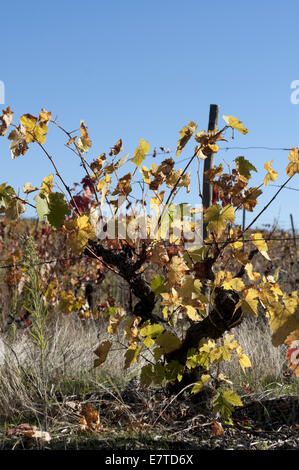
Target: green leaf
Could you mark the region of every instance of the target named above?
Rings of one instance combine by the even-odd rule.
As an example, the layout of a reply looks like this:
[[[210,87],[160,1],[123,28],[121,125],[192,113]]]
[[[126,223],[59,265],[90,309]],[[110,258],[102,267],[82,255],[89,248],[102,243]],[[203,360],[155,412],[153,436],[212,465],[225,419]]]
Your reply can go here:
[[[161,334],[160,334],[156,340],[156,344],[157,344],[163,349],[164,353],[168,354],[169,353],[179,348],[181,344],[181,342],[179,338],[171,332],[166,331]]]
[[[125,363],[124,368],[126,369],[133,365],[131,364],[137,363],[139,359],[139,355],[143,347],[143,345],[142,345],[138,348],[132,347],[128,349],[127,350],[125,354]]]
[[[165,377],[165,369],[163,365],[159,362],[157,362],[154,366],[154,370],[153,383],[156,385],[161,385]]]
[[[231,390],[223,390],[223,395],[224,399],[230,403],[234,406],[243,406],[243,404],[239,396]]]
[[[13,188],[10,186],[5,182],[6,183],[1,184],[0,187],[0,207],[0,212],[5,212],[5,210],[9,205],[13,196],[15,196],[15,192]]]
[[[207,383],[211,377],[209,374],[204,374],[201,376],[201,380],[194,385],[191,391],[192,394],[195,394],[199,392]]]
[[[99,366],[103,364],[104,363],[111,348],[112,344],[110,341],[106,340],[99,345],[94,352],[98,357],[98,358],[94,360],[94,368]]]
[[[163,357],[164,350],[160,347],[156,347],[153,351],[153,353],[155,361],[158,361],[161,357],[162,355]]]
[[[213,408],[215,413],[220,413],[222,417],[226,419],[230,417],[233,411],[233,406],[243,406],[242,401],[241,403],[240,397],[231,390],[227,390],[219,388],[213,401]]]
[[[5,209],[5,214],[8,219],[12,221],[14,221],[18,219],[21,214],[25,212],[25,207],[23,203],[19,200],[15,198],[12,198]]]
[[[189,369],[194,368],[198,366],[200,366],[206,369],[207,370],[209,370],[210,364],[210,351],[208,352],[205,351],[199,352],[193,348],[188,351],[188,355],[186,363],[186,365]]]
[[[152,370],[152,365],[150,364],[146,364],[148,365],[143,366],[141,370],[140,378],[140,382],[142,386],[148,387],[150,386],[153,380],[154,376],[154,374]]]
[[[141,336],[145,336],[156,337],[162,333],[164,329],[164,327],[158,324],[149,324],[141,329],[140,332]]]
[[[257,172],[257,169],[251,164],[249,160],[245,159],[244,156],[240,156],[235,159],[236,165],[237,163],[237,168],[240,174],[249,180],[251,177],[251,171],[253,171]]]
[[[144,340],[144,345],[148,348],[149,348],[156,342],[149,336],[147,336]]]
[[[34,199],[36,202],[36,211],[40,222],[46,218],[49,211],[49,207],[48,202],[46,196],[42,194],[39,194],[35,196]]]
[[[158,275],[150,282],[150,286],[156,295],[158,295],[162,293],[167,291],[165,284],[164,285],[165,277],[162,275]]]
[[[55,192],[54,193],[50,193],[49,198],[49,211],[47,215],[47,218],[50,225],[57,230],[60,228],[65,219],[66,215],[70,214],[70,209],[69,211],[68,203],[65,201],[63,193]]]
[[[141,336],[145,337],[144,341],[144,345],[149,348],[150,347],[154,344],[154,342],[153,338],[155,338],[160,335],[163,331],[164,327],[158,324],[152,324],[154,325],[149,324],[142,328],[140,331]]]
[[[184,366],[178,361],[177,360],[173,360],[165,366],[165,374],[167,381],[173,381],[177,380],[180,382],[182,379],[184,370]]]

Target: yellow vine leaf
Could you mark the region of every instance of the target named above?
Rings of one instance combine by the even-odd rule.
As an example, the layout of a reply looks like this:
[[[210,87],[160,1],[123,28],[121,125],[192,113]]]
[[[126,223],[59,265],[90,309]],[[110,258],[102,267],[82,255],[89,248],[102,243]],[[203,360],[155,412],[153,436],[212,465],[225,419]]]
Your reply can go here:
[[[30,114],[25,114],[21,116],[20,119],[21,124],[25,127],[26,131],[26,141],[29,143],[34,141],[34,136],[32,135],[35,127],[37,123],[38,119],[38,118]]]
[[[240,132],[245,135],[246,134],[248,133],[248,129],[246,127],[242,126],[242,122],[233,116],[222,115],[223,120],[231,127],[234,129],[238,130]]]
[[[234,290],[238,292],[242,291],[245,287],[244,282],[239,278],[233,278],[233,279],[225,281],[222,283],[222,287],[227,290],[231,290],[230,289]]]
[[[217,153],[219,149],[219,146],[215,144],[208,144],[208,146],[213,153]]]
[[[178,142],[177,147],[176,156],[180,156],[181,152],[192,136],[197,129],[197,125],[192,121],[190,121],[188,125],[183,127],[180,132],[181,137]]]
[[[89,148],[92,146],[92,143],[89,137],[88,133],[87,128],[84,121],[82,120],[81,119],[80,125],[81,137],[78,139],[77,146],[82,153],[87,153]]]
[[[267,173],[264,179],[264,185],[268,187],[269,181],[274,181],[277,179],[278,173],[272,169],[272,165],[273,161],[272,159],[271,162],[267,161],[264,165],[264,169],[267,170]]]
[[[225,271],[221,270],[217,272],[216,272],[214,280],[214,286],[218,286],[220,287],[222,285],[223,281],[228,281],[232,279],[233,277],[233,273],[229,271]]]
[[[292,177],[294,174],[299,173],[299,149],[295,147],[293,147],[290,152],[288,158],[290,162],[287,166],[286,170],[286,174],[290,177]]]
[[[177,291],[172,287],[171,289],[171,293],[162,292],[161,295],[164,300],[162,301],[161,305],[165,305],[165,306],[169,305],[170,306],[177,305],[181,305],[182,303],[182,297],[180,297]]]
[[[46,196],[47,196],[52,192],[53,184],[53,180],[54,174],[50,174],[50,175],[44,178],[40,189],[40,194]]]
[[[231,243],[232,248],[234,248],[236,250],[241,250],[239,249],[243,248],[243,242],[237,239],[237,241]],[[231,228],[230,231],[229,230],[231,240],[235,240],[234,239],[239,237],[239,235],[235,230]]]
[[[259,297],[265,308],[271,308],[271,305],[278,301],[279,300],[279,296],[283,296],[283,294],[278,284],[274,282],[268,281],[263,278],[263,283],[262,281],[259,285]],[[288,297],[288,302],[290,301],[292,297]]]
[[[124,368],[126,369],[133,365],[133,364],[138,362],[140,353],[143,347],[143,345],[137,348],[135,344],[134,346],[130,346],[127,350],[125,354],[125,363]]]
[[[144,327],[140,329],[140,332],[141,336],[145,337],[148,336],[152,337],[156,337],[161,334],[164,330],[164,328],[162,325],[158,324],[149,324]]]
[[[218,362],[224,360],[229,361],[231,358],[232,352],[237,349],[239,345],[238,344],[236,340],[234,340],[234,335],[230,335],[226,334],[221,346],[216,346],[210,353],[210,361],[213,363]]]
[[[195,322],[197,322],[201,320],[201,318],[197,311],[193,306],[189,305],[184,305],[184,309],[189,319]]]
[[[30,193],[35,191],[39,189],[38,188],[33,186],[33,185],[30,182],[26,183],[23,187],[23,192],[26,194],[30,194]]]
[[[36,140],[42,145],[44,144],[46,140],[46,136],[48,132],[48,127],[47,123],[43,122],[39,122],[34,129],[33,133]]]
[[[143,167],[139,170],[141,173],[144,181],[148,186],[151,182],[151,178],[152,174],[151,171],[156,169],[156,165],[154,162],[149,170],[146,166],[141,166]]]
[[[243,406],[243,404],[239,396],[231,390],[223,390],[222,395],[225,400],[230,403],[234,406]]]
[[[138,325],[141,321],[141,317],[138,317],[134,316],[132,317],[128,317],[125,322],[124,327],[124,334],[129,343],[130,346],[137,343],[139,340],[138,336],[139,334]]]
[[[47,112],[44,108],[42,108],[40,113],[39,114],[39,121],[42,122],[47,123],[51,120],[52,114],[51,112]]]
[[[157,193],[157,197],[151,197],[150,201],[150,205],[151,211],[155,212],[153,211],[159,212],[160,208],[164,198],[165,191],[161,191],[158,195]]]
[[[94,229],[90,223],[88,217],[85,215],[68,220],[64,226],[69,235],[67,242],[67,244],[71,249],[75,255],[81,254],[87,244],[89,239],[93,240],[97,240]]]
[[[260,278],[260,273],[256,272],[253,271],[253,265],[251,263],[247,263],[245,267],[245,269],[250,280],[257,282]]]
[[[188,266],[186,264],[183,259],[178,256],[173,256],[170,263],[168,274],[168,278],[170,283],[173,284],[181,284],[184,278],[185,274],[185,272],[189,270]]]
[[[239,347],[238,342],[233,338],[235,338],[234,334],[226,334],[224,338],[223,345],[224,350],[229,351],[233,351],[237,349]]]
[[[51,118],[51,112],[47,112],[43,107],[38,118],[30,114],[25,114],[21,116],[20,120],[21,124],[25,127],[26,131],[26,141],[29,143],[35,140],[42,145],[45,143],[48,130],[48,123]]]
[[[217,377],[217,380],[226,382],[227,383],[231,385],[234,383],[226,376],[222,373],[219,373]]]
[[[209,303],[209,299],[201,292],[202,284],[200,280],[199,279],[195,279],[194,282],[194,288],[195,294],[199,301],[203,304],[207,304]]]
[[[94,368],[95,368],[103,364],[104,363],[111,348],[112,344],[110,341],[106,340],[107,341],[104,341],[98,346],[94,352],[98,357],[98,359],[95,359],[94,362]]]
[[[267,260],[271,260],[267,252],[268,251],[268,247],[266,242],[263,238],[262,234],[260,233],[256,233],[251,235],[252,242],[259,251]]]
[[[255,316],[258,316],[258,302],[257,297],[258,299],[259,294],[257,290],[253,288],[250,288],[245,291],[245,298],[240,301],[236,306],[236,310],[239,306],[241,306],[242,312],[245,313],[249,313]]]
[[[149,348],[150,347],[155,343],[154,339],[158,336],[164,331],[164,327],[158,324],[152,324],[154,325],[149,324],[141,329],[140,332],[141,336],[145,337],[144,341],[144,345]]]
[[[138,167],[140,167],[140,166],[145,159],[147,154],[149,153],[149,143],[142,138],[141,137],[139,144],[139,145],[135,151],[134,152],[134,156],[131,161]]]
[[[68,140],[66,145],[69,146],[73,145],[73,143],[74,145],[77,137],[75,135],[74,137],[70,137],[69,140]]]
[[[111,178],[109,174],[108,174],[102,179],[101,179],[97,185],[97,190],[101,193],[103,193],[103,189],[111,184]]]
[[[124,310],[120,308],[117,308],[115,313],[109,319],[109,324],[107,328],[107,332],[112,335],[115,334],[121,321],[125,314]]]
[[[195,394],[199,392],[208,382],[211,377],[209,374],[202,374],[199,382],[196,382],[191,391],[191,393]]]
[[[223,208],[218,204],[216,204],[211,206],[205,211],[204,216],[204,223],[208,223],[207,228],[210,232],[211,231],[215,232],[217,236],[220,236],[226,228],[226,222],[233,223],[235,219],[235,211],[232,205],[228,205]]]
[[[241,367],[243,371],[244,372],[245,372],[245,368],[252,367],[250,359],[249,360],[248,356],[241,352],[241,346],[239,352],[237,349],[238,356],[238,360]]]
[[[212,349],[214,349],[216,345],[215,341],[210,339],[209,339],[201,345],[199,349],[199,352],[203,352],[210,353]]]
[[[272,338],[272,343],[275,347],[284,342],[288,335],[298,327],[299,321],[299,305],[297,293],[295,290],[290,296],[284,295],[283,300],[284,305],[277,301],[272,303],[270,307],[268,307],[268,311],[270,315],[270,320],[269,324],[271,329],[273,333]]]

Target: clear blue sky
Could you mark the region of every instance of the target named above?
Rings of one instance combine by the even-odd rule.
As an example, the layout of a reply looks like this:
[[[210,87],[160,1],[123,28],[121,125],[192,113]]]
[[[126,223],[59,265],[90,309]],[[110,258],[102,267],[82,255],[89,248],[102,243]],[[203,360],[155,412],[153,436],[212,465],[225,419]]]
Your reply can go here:
[[[236,132],[234,141],[222,145],[285,147],[299,146],[299,105],[290,104],[291,82],[299,78],[298,59],[299,48],[298,31],[299,4],[297,0],[278,2],[264,0],[215,2],[166,0],[61,1],[41,2],[30,0],[26,2],[18,1],[1,4],[1,36],[0,79],[5,85],[5,106],[10,105],[15,112],[15,121],[24,113],[38,114],[42,106],[53,113],[68,130],[78,129],[81,118],[87,124],[93,146],[87,158],[91,160],[114,145],[119,138],[123,139],[124,151],[132,155],[141,137],[150,142],[150,149],[163,145],[175,151],[180,129],[192,119],[202,129],[206,129],[210,102],[220,105],[220,114],[235,115],[251,131],[245,136]],[[53,172],[50,164],[40,150],[32,146],[25,156],[11,160],[8,140],[0,138],[1,182],[7,181],[17,189],[29,181],[38,187],[43,177]],[[274,159],[273,167],[281,174],[275,183],[280,184],[286,179],[287,152],[260,150],[233,150],[219,153],[215,160],[230,162],[240,154],[251,160],[260,172],[253,182],[259,185],[264,176],[263,166],[266,161]],[[72,153],[64,147],[65,138],[53,129],[46,145],[69,185],[80,180],[83,174]],[[281,227],[290,228],[289,214],[293,213],[295,224],[299,229],[299,192],[284,189],[278,199],[262,218],[261,222],[270,223],[278,216]],[[265,204],[274,194],[276,188],[268,187],[260,199]],[[179,158],[188,157],[193,149],[189,145]],[[295,175],[290,186],[299,188],[299,176]],[[197,191],[184,200],[197,203]],[[247,220],[251,220],[254,215],[248,213]]]

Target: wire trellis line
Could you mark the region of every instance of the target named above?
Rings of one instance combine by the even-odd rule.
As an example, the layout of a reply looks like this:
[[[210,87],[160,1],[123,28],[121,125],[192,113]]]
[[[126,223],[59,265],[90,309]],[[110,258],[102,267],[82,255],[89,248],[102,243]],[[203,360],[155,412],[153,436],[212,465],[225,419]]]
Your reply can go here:
[[[262,146],[255,146],[241,147],[235,146],[237,147],[219,147],[219,150],[246,150],[257,149],[273,151],[289,151],[293,149],[291,148],[278,148]]]
[[[282,147],[278,147],[258,146],[248,146],[244,147],[240,146],[232,146],[230,147],[219,147],[219,151],[224,150],[226,151],[231,150],[259,150],[280,151],[291,151],[292,149],[293,148]],[[155,158],[156,156],[161,155],[169,155],[174,153],[175,152],[169,149],[166,151],[162,152],[150,153],[146,154],[147,158],[151,156]],[[179,163],[188,159],[189,158],[186,158],[182,160],[178,160],[177,163]]]

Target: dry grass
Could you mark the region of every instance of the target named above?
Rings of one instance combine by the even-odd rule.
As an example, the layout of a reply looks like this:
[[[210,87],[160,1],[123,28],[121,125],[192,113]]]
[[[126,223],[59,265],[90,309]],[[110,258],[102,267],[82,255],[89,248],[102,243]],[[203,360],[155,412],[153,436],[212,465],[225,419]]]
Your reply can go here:
[[[93,369],[94,349],[99,343],[108,337],[105,326],[91,320],[83,323],[76,315],[58,317],[49,323],[47,335],[48,343],[45,364],[45,374],[43,379],[39,350],[32,344],[28,330],[17,331],[12,339],[9,334],[1,337],[5,343],[5,352],[4,361],[0,366],[0,413],[2,417],[13,418],[21,414],[38,416],[42,399],[46,388],[47,398],[51,401],[66,401],[75,396],[83,397],[89,394],[98,392],[106,388],[114,391],[122,387],[133,373],[138,371],[144,363],[139,363],[135,369],[128,372],[123,371],[123,352],[117,347],[109,354],[104,368]],[[237,388],[242,387],[246,381],[253,392],[259,392],[274,384],[277,388],[289,385],[296,386],[297,380],[284,377],[284,373],[287,369],[285,356],[286,348],[282,346],[277,348],[271,344],[271,334],[269,328],[252,318],[248,318],[238,327],[232,331],[245,352],[251,360],[252,368],[243,373],[237,360],[221,364],[221,371],[229,377]]]
[[[285,393],[287,386],[299,392],[298,381],[295,376],[288,368],[286,357],[287,346],[281,345],[278,347],[274,347],[271,340],[271,331],[268,325],[264,322],[252,317],[247,317],[240,325],[231,331],[242,347],[244,352],[250,359],[252,366],[251,368],[247,368],[244,374],[238,363],[237,359],[232,360],[231,362],[223,363],[221,369],[233,382],[236,387],[242,387],[246,382],[253,393],[266,391],[274,388],[276,393]]]
[[[48,400],[60,401],[67,400],[69,396],[81,395],[81,397],[89,393],[98,391],[105,387],[111,388],[120,386],[128,379],[123,370],[123,355],[118,351],[112,351],[103,369],[93,369],[93,361],[96,357],[93,352],[99,342],[107,337],[104,326],[91,320],[82,322],[77,315],[61,316],[48,324],[47,337],[48,341],[45,362],[45,371],[43,376],[40,352],[32,342],[28,329],[16,331],[12,338],[10,333],[0,336],[4,345],[0,370],[0,416],[8,418],[17,417],[21,413],[37,415],[36,411],[46,391]]]

